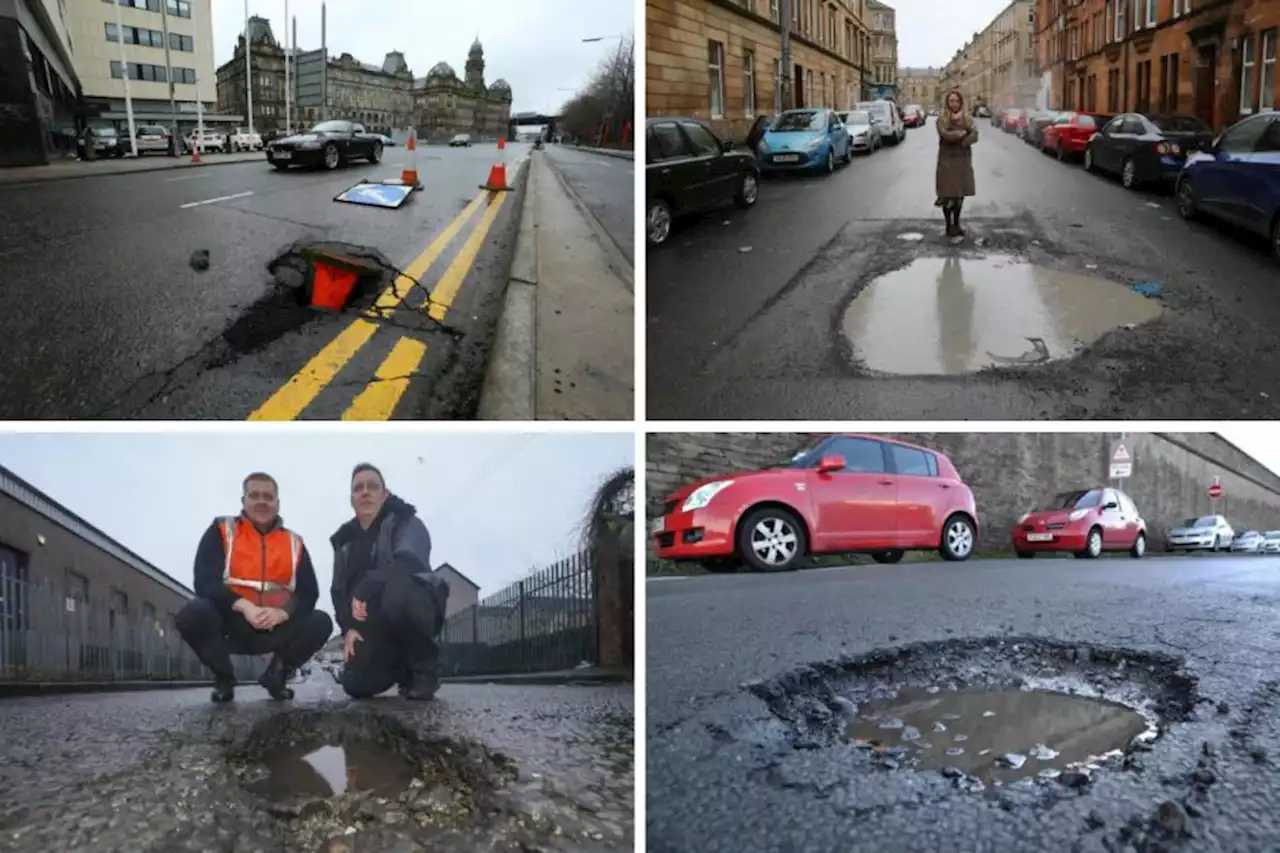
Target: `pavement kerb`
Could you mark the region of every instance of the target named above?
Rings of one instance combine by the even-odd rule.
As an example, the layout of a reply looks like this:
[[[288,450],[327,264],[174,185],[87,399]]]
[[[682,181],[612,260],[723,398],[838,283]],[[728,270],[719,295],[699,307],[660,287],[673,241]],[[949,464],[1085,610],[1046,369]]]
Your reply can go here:
[[[153,166],[109,171],[71,172],[49,175],[34,175],[21,173],[20,168],[11,170],[0,170],[0,187],[15,185],[58,182],[62,181],[145,173],[160,171],[183,169],[197,169],[203,167],[252,163],[257,158],[247,158],[235,160],[219,158],[204,159],[200,164],[192,164],[188,158],[175,158],[180,162],[159,161]]]
[[[478,409],[478,418],[482,420],[502,420],[531,421],[536,419],[535,395],[536,371],[537,238],[536,201],[539,180],[535,173],[540,169],[541,158],[531,155],[523,178],[525,185],[515,248],[501,314],[495,336]]]

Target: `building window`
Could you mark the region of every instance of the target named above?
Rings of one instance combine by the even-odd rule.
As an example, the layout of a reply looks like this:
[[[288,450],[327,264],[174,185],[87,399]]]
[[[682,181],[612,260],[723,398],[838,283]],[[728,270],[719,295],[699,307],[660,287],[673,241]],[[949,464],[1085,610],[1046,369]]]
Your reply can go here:
[[[776,24],[781,24],[780,11],[780,0],[770,0],[770,19]]]
[[[191,7],[188,0],[168,0],[167,4],[168,14],[173,15],[177,17],[190,19],[191,15]]]
[[[1145,0],[1146,9],[1145,24],[1148,28],[1156,26],[1157,22],[1157,0]]]
[[[1262,34],[1262,68],[1261,91],[1259,105],[1261,111],[1270,111],[1277,108],[1276,89],[1277,81],[1276,77],[1277,65],[1277,30],[1273,29]]]
[[[834,8],[828,9],[828,46],[833,50],[837,49],[838,44],[837,31],[837,16]]]
[[[710,93],[710,109],[712,118],[722,118],[724,113],[723,46],[720,42],[708,41],[708,66]]]
[[[194,51],[194,40],[192,36],[185,35],[174,33],[170,33],[170,47],[174,50],[190,52]]]
[[[1178,94],[1180,83],[1180,55],[1175,53],[1161,58],[1161,111],[1173,113],[1178,111]]]
[[[756,111],[756,89],[754,53],[749,50],[744,53],[745,116],[749,118],[754,118]]]
[[[1172,15],[1175,19],[1176,18],[1189,13],[1191,6],[1191,0],[1173,0]]]
[[[1252,38],[1242,39],[1242,67],[1240,113],[1252,113],[1255,102],[1255,83],[1256,65],[1255,44]]]
[[[1120,109],[1120,73],[1118,69],[1112,69],[1108,71],[1107,89],[1108,88],[1107,100],[1108,102],[1108,112],[1112,114],[1118,113]]]
[[[1138,63],[1137,69],[1136,102],[1136,112],[1147,113],[1151,111],[1151,84],[1152,60]]]
[[[1120,42],[1125,38],[1125,10],[1126,0],[1117,0],[1114,9],[1114,22],[1113,41]]]

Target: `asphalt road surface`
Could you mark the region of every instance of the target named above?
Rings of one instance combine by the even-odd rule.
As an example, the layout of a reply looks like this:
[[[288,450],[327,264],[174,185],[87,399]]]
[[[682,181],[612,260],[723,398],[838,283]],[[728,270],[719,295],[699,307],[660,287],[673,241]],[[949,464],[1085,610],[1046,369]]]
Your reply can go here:
[[[0,261],[6,272],[0,305],[0,419],[356,419],[472,417],[510,262],[521,200],[519,192],[488,194],[480,190],[498,156],[495,144],[468,148],[426,147],[416,153],[423,189],[397,212],[334,202],[333,197],[362,179],[397,178],[409,155],[403,147],[387,149],[381,165],[353,164],[336,172],[272,169],[265,161],[0,187]],[[406,287],[405,299],[374,321],[359,322],[359,312],[325,313],[296,309],[265,268],[290,243],[306,237],[374,247],[422,287]],[[510,179],[515,185],[530,147],[514,144],[506,150]],[[196,249],[208,250],[210,267],[201,273],[188,263]],[[423,290],[434,291],[437,305],[426,309]]]
[[[394,697],[352,703],[321,672],[302,685],[292,705],[272,703],[257,685],[240,687],[234,705],[212,706],[208,689],[10,699],[0,702],[0,849],[19,851],[239,851],[352,850],[421,851],[526,850],[571,851],[630,850],[633,846],[632,695],[630,687],[548,687],[445,684],[434,703],[409,703]],[[299,824],[323,819],[327,808],[298,820],[272,814],[240,784],[229,759],[250,748],[261,731],[306,733],[297,721],[312,718],[320,725],[341,725],[348,739],[371,720],[396,720],[424,744],[442,773],[421,789],[442,802],[465,795],[447,780],[454,772],[469,780],[475,798],[486,797],[494,813],[478,816],[474,826],[442,817],[452,828],[421,827],[405,817],[410,805],[356,834],[345,836],[346,848],[304,842]],[[489,766],[506,763],[499,753],[515,763],[496,793],[486,794],[476,779]],[[412,807],[412,817],[435,817],[439,812]]]
[[[647,255],[648,415],[668,419],[905,419],[1270,418],[1280,416],[1280,300],[1276,299],[1277,268],[1262,246],[1216,226],[1183,222],[1170,194],[1125,191],[1114,179],[1089,175],[1077,164],[1063,164],[984,123],[973,156],[978,195],[965,206],[968,240],[956,248],[944,236],[934,193],[937,138],[933,123],[909,133],[905,143],[856,160],[830,177],[786,177],[764,181],[756,208],[744,212],[732,207],[710,213],[674,232],[668,245]],[[1134,285],[1160,284],[1158,296],[1137,298]],[[908,267],[877,289],[872,281]],[[1020,273],[1014,262],[1035,265]]]
[[[544,147],[549,163],[609,236],[630,264],[634,265],[634,232],[635,216],[634,161],[626,159],[579,151],[572,146],[549,144]]]
[[[1275,680],[1280,656],[1280,558],[1242,555],[1231,557],[1016,561],[1003,560],[826,569],[791,574],[711,576],[650,580],[647,585],[647,842],[649,851],[775,851],[901,853],[928,851],[1262,851],[1280,846],[1280,691]],[[1104,769],[1081,791],[1060,785],[1026,801],[950,788],[937,773],[874,770],[852,758],[852,747],[797,748],[788,738],[765,736],[782,725],[749,687],[802,668],[909,643],[991,637],[1032,637],[1166,654],[1195,681],[1199,704],[1190,721],[1172,725],[1130,769]],[[1166,844],[1148,826],[1154,810],[1168,800],[1187,804],[1184,824]]]

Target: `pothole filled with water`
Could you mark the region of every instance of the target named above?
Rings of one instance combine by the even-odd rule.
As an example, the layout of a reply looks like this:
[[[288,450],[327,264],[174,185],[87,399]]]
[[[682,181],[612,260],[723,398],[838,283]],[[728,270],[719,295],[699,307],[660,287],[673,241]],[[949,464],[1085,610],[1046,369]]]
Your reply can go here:
[[[899,757],[902,763],[925,771],[951,768],[987,783],[1005,784],[1032,777],[1052,779],[1071,767],[1090,763],[1117,750],[1123,750],[1152,726],[1142,714],[1117,703],[1063,693],[1031,690],[985,690],[945,691],[935,688],[905,688],[893,699],[873,700],[862,705],[847,719],[846,736],[857,747]]]
[[[790,748],[847,750],[847,760],[872,771],[937,772],[972,791],[1015,785],[1054,784],[1077,788],[1089,785],[1097,772],[1123,769],[1129,752],[1151,750],[1169,725],[1191,719],[1202,700],[1179,658],[1161,653],[1069,643],[1033,637],[1004,637],[920,643],[800,668],[777,678],[745,684],[783,724]]]
[[[842,327],[856,363],[872,371],[901,375],[961,375],[995,367],[1031,366],[1069,358],[1114,330],[1135,327],[1161,317],[1160,302],[1135,292],[1133,288],[1098,276],[1068,273],[1029,263],[1009,253],[980,257],[925,257],[869,282],[844,311]]]
[[[327,711],[294,711],[273,715],[255,727],[245,739],[227,752],[230,772],[256,803],[286,825],[293,848],[316,849],[331,840],[379,830],[439,831],[472,826],[480,816],[497,812],[496,793],[516,779],[515,763],[475,742],[421,735],[396,718],[373,712]]]

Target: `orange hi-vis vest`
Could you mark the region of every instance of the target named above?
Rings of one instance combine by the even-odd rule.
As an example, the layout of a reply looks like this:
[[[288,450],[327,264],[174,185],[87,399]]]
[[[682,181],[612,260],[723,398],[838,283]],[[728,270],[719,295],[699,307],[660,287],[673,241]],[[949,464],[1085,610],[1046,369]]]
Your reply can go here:
[[[291,600],[296,588],[297,570],[303,548],[302,538],[280,525],[264,534],[260,533],[250,520],[240,516],[219,518],[216,522],[221,533],[225,557],[223,583],[238,595],[260,606],[283,608]]]

